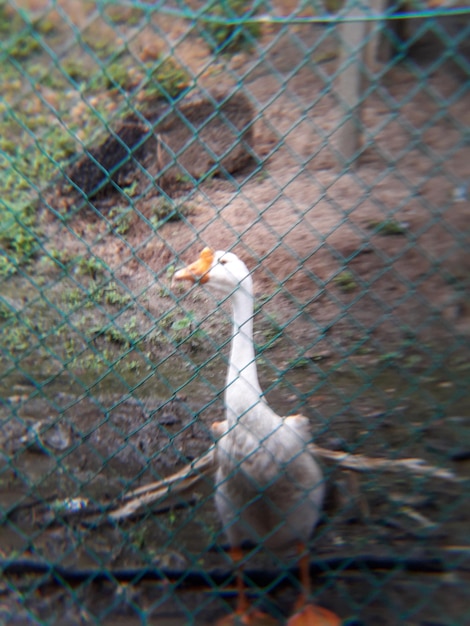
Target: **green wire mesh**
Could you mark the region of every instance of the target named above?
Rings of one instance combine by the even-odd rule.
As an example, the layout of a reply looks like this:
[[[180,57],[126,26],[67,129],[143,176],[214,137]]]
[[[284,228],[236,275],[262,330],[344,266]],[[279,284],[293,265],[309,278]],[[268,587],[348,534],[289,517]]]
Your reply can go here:
[[[313,599],[355,624],[462,625],[470,620],[467,596],[470,429],[468,394],[469,303],[470,31],[468,6],[418,3],[285,1],[95,2],[5,0],[0,2],[0,314],[1,336],[0,371],[0,622],[6,624],[212,624],[233,607],[234,585],[226,538],[213,504],[214,478],[198,464],[215,439],[210,425],[224,416],[223,393],[231,330],[230,308],[201,286],[190,290],[170,285],[175,268],[194,260],[204,246],[235,251],[252,270],[255,287],[255,341],[261,383],[271,406],[281,415],[301,413],[310,419],[316,444],[334,453],[386,460],[389,469],[345,470],[341,462],[321,459],[328,489],[325,511],[310,545]],[[257,548],[244,576],[255,601],[283,624],[299,590],[296,572],[279,557]],[[136,489],[161,481],[192,462],[201,473],[200,481],[184,492],[174,487],[163,501],[141,502],[132,516],[118,520],[111,514],[134,498]],[[408,458],[422,459],[407,469],[389,468]]]

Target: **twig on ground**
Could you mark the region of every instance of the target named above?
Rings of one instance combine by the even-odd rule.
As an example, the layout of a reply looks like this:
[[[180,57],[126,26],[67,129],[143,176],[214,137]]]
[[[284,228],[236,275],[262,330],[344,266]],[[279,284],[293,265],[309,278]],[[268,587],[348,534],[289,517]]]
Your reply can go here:
[[[216,470],[215,446],[211,446],[205,453],[175,473],[161,480],[140,487],[125,494],[115,503],[86,503],[74,510],[68,510],[61,513],[62,519],[96,517],[95,524],[110,522],[118,522],[139,514],[141,509],[147,509],[150,504],[154,507],[158,503],[162,504],[154,513],[167,511],[169,507],[181,506],[182,502],[188,503],[193,499],[194,489],[203,479],[211,478]],[[463,481],[450,470],[434,466],[419,458],[389,459],[367,457],[363,455],[330,450],[310,443],[309,448],[316,457],[349,471],[362,472],[378,471],[399,473],[408,472],[457,483]],[[24,508],[32,509],[36,504],[29,502],[9,512],[9,516]],[[44,509],[45,503],[43,499],[39,505]],[[190,489],[190,495],[184,495]]]
[[[109,518],[114,521],[122,520],[136,514],[141,507],[149,505],[169,496],[180,495],[190,488],[195,486],[202,478],[210,476],[216,472],[215,448],[211,447],[206,453],[174,474],[160,481],[139,488],[125,495],[116,508],[109,513]],[[454,482],[459,482],[459,478],[451,471],[433,466],[418,458],[392,459],[375,458],[334,451],[310,444],[309,447],[314,455],[330,462],[335,463],[344,469],[360,472],[376,471],[401,472],[406,471]]]
[[[398,472],[407,471],[413,473],[432,476],[431,477],[458,483],[462,481],[450,470],[437,467],[429,464],[421,458],[389,459],[367,457],[363,455],[334,451],[310,444],[309,447],[314,455],[323,459],[337,463],[340,467],[360,472],[365,472],[373,470],[379,470],[391,472]]]

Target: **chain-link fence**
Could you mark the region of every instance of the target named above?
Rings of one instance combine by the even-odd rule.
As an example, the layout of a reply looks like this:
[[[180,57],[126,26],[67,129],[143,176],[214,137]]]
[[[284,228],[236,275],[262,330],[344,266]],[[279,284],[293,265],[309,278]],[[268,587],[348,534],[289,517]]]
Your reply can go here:
[[[412,3],[305,1],[75,2],[71,0],[0,1],[0,229],[1,419],[0,496],[0,620],[2,624],[210,624],[250,603],[281,624],[304,605],[295,601],[311,577],[309,600],[336,613],[344,623],[460,626],[470,621],[468,597],[470,421],[468,399],[470,311],[469,299],[470,31],[468,7]],[[236,253],[220,258],[207,250],[187,275],[179,269],[197,260],[203,247]],[[300,570],[292,556],[303,549]],[[306,416],[280,421],[275,414]],[[249,614],[253,624],[268,618]]]

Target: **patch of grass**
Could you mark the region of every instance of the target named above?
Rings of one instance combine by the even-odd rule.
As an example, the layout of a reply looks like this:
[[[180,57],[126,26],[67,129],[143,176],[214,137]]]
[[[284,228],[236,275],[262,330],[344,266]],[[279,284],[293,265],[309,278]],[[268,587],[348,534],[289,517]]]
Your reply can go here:
[[[76,83],[88,81],[89,71],[84,63],[79,59],[73,58],[69,58],[61,61],[61,68],[66,75]]]
[[[349,292],[355,290],[357,287],[357,283],[355,282],[354,275],[350,270],[344,270],[337,275],[333,278],[333,282],[337,285],[340,290],[344,292]]]
[[[386,353],[385,353],[379,356],[378,359],[379,362],[389,364],[391,365],[396,363],[402,360],[403,358],[403,353],[398,351],[394,351]]]
[[[43,253],[40,258],[40,262],[41,266],[44,270],[51,269],[57,269],[67,267],[72,258],[70,253],[66,250],[60,250],[56,248],[52,247],[47,250],[47,253]]]
[[[127,293],[123,292],[121,288],[115,282],[111,282],[99,291],[99,298],[103,303],[108,305],[124,307],[131,301],[131,297]]]
[[[45,37],[53,33],[55,29],[54,21],[44,18],[29,22],[18,12],[12,7],[3,2],[0,5],[0,34],[2,38],[2,51],[7,55],[19,61],[23,61],[42,51],[42,47],[39,41],[33,34]]]
[[[135,8],[131,8],[115,6],[110,6],[104,9],[108,19],[112,22],[116,24],[134,25],[138,24],[144,15],[141,9]]]
[[[32,32],[27,28],[22,32],[11,37],[10,40],[6,42],[5,50],[9,56],[17,60],[23,61],[34,55],[39,53],[41,51],[41,47],[37,39],[32,36]]]
[[[138,191],[138,181],[134,180],[131,184],[125,187],[123,187],[122,191],[128,196],[131,198],[137,195]]]
[[[14,316],[14,312],[11,309],[5,302],[1,301],[0,302],[0,323],[3,323],[9,319]]]
[[[138,329],[137,316],[132,316],[130,320],[124,325],[124,330],[126,334],[130,339],[134,343],[141,337]]]
[[[112,360],[112,355],[105,351],[100,354],[95,352],[83,354],[83,350],[80,350],[80,354],[76,355],[72,351],[69,357],[70,361],[68,367],[76,371],[86,372],[88,375],[93,374],[97,375],[109,371],[110,363]]]
[[[160,328],[174,333],[175,337],[181,333],[186,334],[192,330],[194,318],[191,312],[187,312],[187,314],[180,317],[176,311],[170,311],[159,320],[159,326]]]
[[[112,209],[109,213],[109,219],[112,223],[112,230],[116,233],[122,236],[126,235],[129,231],[131,227],[133,214],[132,210],[126,207],[127,208],[117,207],[119,208]]]
[[[131,537],[130,541],[132,546],[134,546],[137,550],[139,552],[143,551],[146,547],[147,540],[146,539],[146,533],[147,531],[145,527],[141,526],[142,527],[136,529],[132,529],[131,534],[130,532]]]
[[[192,80],[189,74],[176,60],[171,57],[160,57],[154,65],[149,68],[146,80],[142,87],[148,99],[175,99],[190,87]]]
[[[95,280],[99,276],[104,274],[105,270],[105,265],[103,261],[97,257],[93,256],[88,257],[79,257],[77,264],[77,271],[79,275],[84,276],[88,276]]]
[[[92,327],[89,331],[90,336],[94,339],[101,338],[110,343],[118,345],[123,347],[128,348],[139,340],[140,335],[137,329],[137,322],[135,316],[121,328],[111,323],[104,326],[98,326]]]
[[[13,320],[13,323],[8,323],[8,320],[2,331],[2,347],[8,352],[17,354],[25,351],[37,343],[37,339],[36,335],[29,327],[17,320]]]
[[[0,105],[0,244],[6,254],[0,255],[0,276],[10,277],[41,252],[42,232],[37,197],[63,169],[70,157],[82,150],[82,142],[88,142],[100,130],[114,103],[112,93],[117,85],[126,91],[140,84],[149,91],[158,91],[160,97],[175,98],[192,83],[188,73],[172,58],[160,58],[146,69],[138,66],[123,44],[116,45],[114,32],[99,38],[91,27],[83,31],[81,44],[88,43],[101,58],[106,57],[106,75],[100,72],[91,75],[86,58],[70,55],[61,61],[61,69],[47,67],[35,53],[55,29],[54,21],[46,19],[35,21],[29,18],[27,11],[21,14],[0,0],[0,35],[3,39],[0,54],[0,90],[4,97]],[[132,215],[130,211],[120,211],[113,215],[113,231],[123,236],[130,230]],[[155,225],[159,226],[167,220],[178,219],[184,208],[175,206],[169,211],[158,211],[154,217]],[[98,268],[87,267],[83,260],[78,271],[94,278]],[[138,184],[132,184],[123,190],[132,199],[138,192]],[[18,99],[24,88],[30,89],[32,84],[36,93]],[[8,59],[21,57],[21,71]],[[130,17],[140,18],[142,11],[130,11]],[[76,90],[76,94],[69,93],[71,84]],[[64,97],[64,88],[72,98]],[[63,262],[57,257],[58,264]]]
[[[6,253],[0,256],[0,276],[6,277],[15,273],[20,265],[30,260],[38,248],[38,239],[34,230],[36,219],[35,211],[32,205],[19,200],[8,204],[0,201],[0,244]]]
[[[77,288],[68,289],[62,292],[61,297],[63,305],[64,305],[71,309],[75,309],[84,303],[83,302],[86,298],[86,294],[82,290],[77,287]]]
[[[32,37],[30,33],[26,33],[13,41],[8,48],[8,54],[15,59],[22,61],[41,51],[41,47],[38,41]]]
[[[137,85],[139,81],[136,76],[135,72],[132,71],[132,68],[127,67],[121,62],[115,62],[108,65],[103,69],[103,73],[96,77],[94,87],[100,88],[111,89],[118,87],[125,91],[130,91]]]
[[[459,268],[459,272],[453,273],[443,269],[442,274],[443,278],[447,284],[453,287],[456,292],[467,292],[468,288],[470,284],[470,273],[466,272],[464,267]]]
[[[60,164],[74,151],[74,141],[62,127],[50,124],[39,115],[17,112],[7,109],[3,123],[0,123],[0,149],[3,153],[0,157],[0,243],[10,257],[2,256],[0,262],[0,275],[7,276],[16,272],[19,266],[29,261],[39,249],[40,231],[37,218],[37,188],[43,188],[45,181],[51,181]],[[47,130],[41,136],[37,134],[38,126],[44,125]]]
[[[213,16],[221,19],[221,22],[208,22],[204,24],[204,32],[205,38],[211,50],[215,52],[234,53],[244,48],[249,48],[253,46],[255,40],[261,36],[261,27],[259,23],[248,22],[240,24],[230,24],[230,20],[242,18],[248,19],[255,16],[259,8],[259,4],[255,9],[252,3],[248,3],[243,0],[227,0],[222,3],[218,2],[214,2],[209,6],[207,6],[207,11]]]
[[[123,45],[117,46],[116,41],[116,33],[112,30],[104,32],[97,23],[96,26],[92,24],[84,31],[82,31],[81,36],[82,42],[92,50],[101,60],[116,61],[121,54],[123,53],[124,49]]]
[[[175,181],[178,183],[183,184],[191,182],[191,177],[186,174],[179,172],[178,171],[175,175]]]
[[[304,369],[308,367],[311,361],[311,360],[305,357],[297,357],[288,361],[288,365],[289,369]]]
[[[271,347],[281,338],[284,331],[284,327],[279,322],[274,315],[266,314],[262,324],[263,329],[260,333],[264,341],[262,344],[259,344],[259,349],[263,351]]]
[[[260,184],[267,180],[269,178],[269,174],[268,173],[264,168],[257,173],[255,177],[255,181]]]
[[[153,215],[149,218],[152,225],[156,230],[164,224],[171,221],[177,221],[188,215],[191,211],[192,207],[186,201],[172,201],[165,198],[158,198],[155,203],[152,210]]]
[[[402,235],[406,233],[407,227],[406,225],[402,223],[395,220],[389,219],[390,220],[378,221],[370,221],[368,224],[368,228],[374,231],[374,232],[383,236],[389,236]]]
[[[171,329],[177,336],[180,332],[184,334],[187,332],[191,332],[193,324],[193,319],[192,315],[187,315],[174,321],[171,325]]]
[[[261,311],[263,307],[266,302],[270,301],[273,296],[272,294],[264,293],[257,297],[254,304],[254,313],[256,314],[260,311]]]
[[[315,54],[312,58],[312,62],[316,65],[329,62],[334,60],[338,58],[339,54],[339,50],[328,50]]]
[[[194,330],[194,317],[192,311],[187,311],[185,315],[181,316],[176,310],[169,312],[160,319],[158,325],[159,331],[158,335],[153,335],[152,341],[162,341],[165,337],[167,342],[178,343],[178,344],[185,343],[189,346],[190,350],[196,350],[200,347],[201,343],[206,335],[204,331],[200,330]]]
[[[404,367],[407,368],[411,368],[419,366],[423,361],[423,356],[419,354],[413,353],[415,354],[409,354],[406,358],[404,362]]]
[[[142,362],[134,359],[123,363],[124,367],[126,371],[139,373],[143,369],[144,365]],[[147,363],[146,369],[148,370],[150,366]]]

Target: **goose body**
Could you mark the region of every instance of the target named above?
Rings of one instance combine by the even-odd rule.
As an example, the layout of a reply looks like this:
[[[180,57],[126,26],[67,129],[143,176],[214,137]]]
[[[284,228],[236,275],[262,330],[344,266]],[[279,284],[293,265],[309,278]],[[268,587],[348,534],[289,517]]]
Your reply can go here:
[[[261,403],[248,411],[234,428],[227,422],[227,430],[218,442],[216,450],[218,466],[216,478],[216,505],[231,545],[241,545],[246,541],[263,545],[284,557],[296,557],[298,544],[307,542],[318,519],[324,492],[321,471],[310,453],[305,450],[308,439],[303,438],[307,429],[293,420],[282,420],[265,405]]]
[[[246,266],[235,254],[205,248],[196,262],[177,272],[173,279],[199,283],[231,300],[233,319],[233,330],[224,398],[225,402],[226,420],[215,427],[220,438],[217,443],[216,506],[230,544],[235,551],[246,541],[269,548],[283,558],[299,556],[299,546],[305,546],[320,515],[324,493],[322,472],[307,447],[310,437],[309,421],[301,416],[280,417],[267,404],[258,381],[253,340],[253,288],[250,273]],[[339,624],[337,620],[323,624]],[[305,624],[321,624],[313,621]]]

